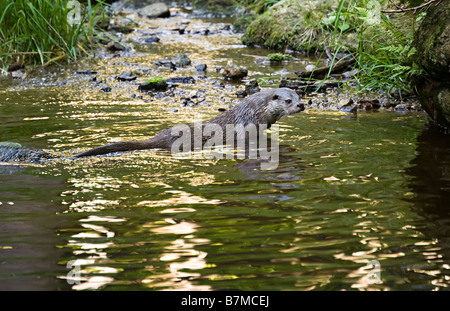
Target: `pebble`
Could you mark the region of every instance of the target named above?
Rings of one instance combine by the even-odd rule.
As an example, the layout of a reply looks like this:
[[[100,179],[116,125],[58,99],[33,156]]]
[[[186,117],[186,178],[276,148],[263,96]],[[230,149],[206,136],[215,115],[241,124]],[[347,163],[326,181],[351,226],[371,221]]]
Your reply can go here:
[[[195,68],[196,71],[200,71],[201,72],[206,71],[207,67],[207,65],[205,64],[198,64],[200,65],[196,65]]]
[[[132,71],[126,71],[122,73],[116,78],[120,81],[132,81],[137,79],[137,75],[133,75]]]
[[[235,80],[243,78],[248,75],[248,71],[246,67],[240,67],[230,60],[225,68],[223,74],[225,78],[231,79]]]

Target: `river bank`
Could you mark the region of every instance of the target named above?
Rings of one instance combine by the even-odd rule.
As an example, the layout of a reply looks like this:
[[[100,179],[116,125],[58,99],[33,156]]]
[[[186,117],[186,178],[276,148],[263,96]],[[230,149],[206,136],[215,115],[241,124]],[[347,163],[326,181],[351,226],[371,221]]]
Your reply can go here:
[[[171,18],[153,18],[143,17],[139,9],[118,6],[108,22],[109,37],[98,38],[99,45],[92,53],[93,59],[79,62],[68,67],[39,69],[30,71],[20,70],[11,73],[11,87],[17,90],[48,85],[52,84],[62,86],[73,84],[83,85],[88,92],[111,93],[120,97],[147,101],[151,101],[153,96],[164,97],[175,104],[169,108],[172,112],[184,106],[212,106],[222,109],[243,97],[261,88],[272,87],[291,87],[301,94],[303,102],[309,109],[341,111],[345,113],[369,110],[420,111],[420,106],[415,98],[395,91],[372,91],[358,92],[356,83],[345,85],[347,80],[356,73],[351,70],[329,76],[325,83],[320,80],[314,80],[297,83],[297,73],[306,70],[311,66],[330,63],[330,59],[321,59],[317,64],[318,56],[291,51],[289,60],[281,61],[272,61],[266,56],[280,51],[254,47],[247,47],[240,42],[242,34],[233,25],[234,19],[229,18],[217,24],[207,13],[183,7],[170,8]],[[155,77],[160,77],[169,82],[169,88],[162,92],[140,92],[140,85]],[[231,81],[224,74],[225,68],[230,60],[238,67],[245,67],[249,73],[239,79]],[[184,57],[186,63],[171,62],[169,59],[177,55]]]

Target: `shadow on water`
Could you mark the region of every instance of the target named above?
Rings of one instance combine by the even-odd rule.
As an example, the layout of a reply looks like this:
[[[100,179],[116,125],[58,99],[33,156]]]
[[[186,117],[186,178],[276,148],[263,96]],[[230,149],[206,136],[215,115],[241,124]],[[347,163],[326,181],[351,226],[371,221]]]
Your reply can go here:
[[[59,237],[55,233],[58,227],[67,225],[60,215],[64,208],[58,200],[48,200],[49,197],[57,197],[58,193],[65,187],[65,180],[61,178],[30,174],[33,168],[15,165],[7,165],[5,170],[0,166],[0,213],[0,290],[66,290],[70,289],[67,283],[54,277],[55,273],[62,273],[68,269],[58,263],[64,252],[55,246],[61,244]]]
[[[446,218],[450,217],[450,205],[443,198],[450,198],[450,136],[441,133],[439,129],[430,125],[418,136],[417,143],[417,157],[411,161],[411,167],[405,171],[412,177],[411,182],[411,187],[417,195],[413,201],[418,209],[426,215],[432,220]]]
[[[427,237],[435,240],[437,251],[440,254],[443,265],[450,265],[450,206],[449,202],[450,194],[450,136],[442,133],[439,129],[434,126],[430,125],[418,136],[417,143],[417,157],[411,161],[411,167],[405,170],[410,177],[409,185],[414,193],[414,197],[408,200],[412,203],[415,210],[418,214],[424,218],[424,222],[423,227],[419,229]],[[445,273],[448,281],[449,273]]]

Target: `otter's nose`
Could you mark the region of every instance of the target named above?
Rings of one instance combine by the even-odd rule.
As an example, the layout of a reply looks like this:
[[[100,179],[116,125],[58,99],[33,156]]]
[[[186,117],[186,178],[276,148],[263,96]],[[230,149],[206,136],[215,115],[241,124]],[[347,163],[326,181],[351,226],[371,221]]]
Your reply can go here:
[[[304,111],[305,109],[305,105],[302,103],[298,103],[297,106],[300,110],[300,111]]]

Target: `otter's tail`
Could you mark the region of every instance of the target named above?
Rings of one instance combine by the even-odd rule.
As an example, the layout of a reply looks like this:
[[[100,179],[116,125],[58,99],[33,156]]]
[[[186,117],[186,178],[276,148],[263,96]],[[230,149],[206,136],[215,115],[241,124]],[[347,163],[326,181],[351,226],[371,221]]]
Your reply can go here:
[[[153,140],[145,140],[141,141],[130,141],[118,142],[94,148],[76,155],[72,158],[78,158],[91,156],[102,155],[117,152],[122,152],[135,150],[139,150],[157,148],[158,146],[151,141]]]

